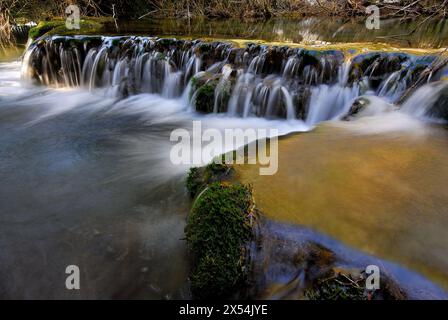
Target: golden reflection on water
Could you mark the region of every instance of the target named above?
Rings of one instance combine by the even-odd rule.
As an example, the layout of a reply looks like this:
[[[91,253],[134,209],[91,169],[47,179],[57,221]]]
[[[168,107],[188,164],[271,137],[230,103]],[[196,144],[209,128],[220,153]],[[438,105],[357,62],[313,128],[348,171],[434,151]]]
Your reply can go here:
[[[320,126],[313,132],[292,135],[279,140],[279,170],[275,176],[260,176],[256,165],[237,165],[237,179],[253,184],[256,203],[265,215],[275,220],[308,226],[325,233],[347,244],[374,255],[397,262],[426,276],[448,289],[448,190],[447,186],[448,170],[448,130],[438,127],[426,128],[424,135],[416,136],[408,132],[361,135],[354,132],[328,123]]]
[[[19,59],[24,49],[23,47],[18,47],[12,46],[10,47],[0,47],[0,63],[3,62],[8,62]]]

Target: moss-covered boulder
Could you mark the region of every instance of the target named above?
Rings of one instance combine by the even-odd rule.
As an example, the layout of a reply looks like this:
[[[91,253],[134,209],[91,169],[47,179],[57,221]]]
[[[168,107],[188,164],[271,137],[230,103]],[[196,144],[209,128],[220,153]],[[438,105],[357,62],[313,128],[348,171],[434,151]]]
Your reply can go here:
[[[185,231],[187,242],[194,255],[194,266],[190,275],[191,289],[194,296],[198,298],[233,298],[243,285],[247,276],[246,247],[252,235],[252,224],[254,213],[254,207],[251,188],[245,185],[239,184],[234,185],[220,182],[215,182],[207,186],[197,198],[190,213]]]
[[[227,165],[212,162],[208,165],[204,167],[195,167],[191,168],[188,174],[186,181],[187,190],[192,198],[196,197],[206,186],[214,182],[220,181],[224,181],[231,177],[231,176],[234,171],[232,167]]]
[[[215,79],[210,81],[199,87],[195,94],[195,100],[194,100],[196,111],[206,113],[211,113],[214,111],[215,91],[216,86],[219,81]]]
[[[80,19],[80,29],[68,29],[66,26],[66,21],[63,19],[56,19],[48,21],[40,21],[37,26],[30,29],[28,36],[33,40],[37,39],[45,35],[49,36],[52,35],[64,35],[87,34],[97,34],[101,33],[105,31],[105,25],[111,19],[105,18],[96,18],[90,17],[89,19]]]
[[[196,111],[204,113],[211,113],[214,111],[215,101],[215,90],[219,82],[220,74],[212,74],[207,72],[203,72],[198,74],[191,79],[191,90],[190,95],[194,106]]]

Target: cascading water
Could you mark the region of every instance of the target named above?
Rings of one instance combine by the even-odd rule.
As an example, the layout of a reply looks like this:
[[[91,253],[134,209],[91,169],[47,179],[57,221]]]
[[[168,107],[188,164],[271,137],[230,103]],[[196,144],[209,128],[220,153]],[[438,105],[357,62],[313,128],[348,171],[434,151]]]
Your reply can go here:
[[[400,53],[371,53],[356,55],[335,50],[320,51],[295,48],[265,46],[250,44],[242,48],[235,48],[230,43],[193,41],[139,37],[88,37],[77,36],[47,38],[31,46],[25,56],[23,73],[24,77],[49,85],[60,86],[84,86],[89,88],[106,87],[114,95],[125,97],[132,94],[145,93],[157,93],[167,98],[187,97],[190,106],[201,112],[212,113],[226,113],[230,116],[299,119],[310,125],[323,121],[340,117],[349,110],[352,103],[359,96],[364,94],[380,96],[390,103],[396,102],[419,78],[428,67],[436,60],[436,56],[416,56]],[[446,70],[427,75],[426,82],[438,81]]]
[[[435,58],[391,53],[370,53],[355,56],[352,52],[310,50],[250,44],[242,48],[219,42],[184,41],[141,37],[76,37],[48,37],[32,44],[24,55],[21,73],[24,78],[57,88],[72,87],[69,91],[19,84],[17,64],[5,67],[0,64],[0,104],[3,152],[0,161],[0,176],[7,184],[0,191],[2,206],[0,277],[7,298],[35,297],[90,298],[94,297],[189,298],[185,285],[189,268],[183,237],[185,218],[189,208],[183,181],[187,168],[171,165],[168,159],[171,145],[169,136],[173,129],[190,128],[192,119],[199,119],[206,128],[278,128],[281,136],[293,131],[305,131],[318,122],[340,117],[353,108],[353,102],[362,99],[376,107],[353,111],[353,118],[395,110],[393,104],[413,85]],[[438,81],[446,73],[446,69],[428,76],[421,87],[402,105],[402,111],[417,116],[431,114],[444,118],[446,85]],[[73,263],[80,265],[88,285],[80,297],[65,288],[59,278],[66,266]],[[298,151],[311,163],[316,154],[308,145]],[[339,123],[366,131],[368,122]],[[220,114],[209,117],[189,112],[189,108],[201,112]],[[384,117],[373,123],[384,130]],[[304,181],[308,189],[315,176]],[[9,279],[23,279],[23,284],[14,283]],[[18,255],[17,238],[22,242]],[[44,276],[36,280],[36,272]]]

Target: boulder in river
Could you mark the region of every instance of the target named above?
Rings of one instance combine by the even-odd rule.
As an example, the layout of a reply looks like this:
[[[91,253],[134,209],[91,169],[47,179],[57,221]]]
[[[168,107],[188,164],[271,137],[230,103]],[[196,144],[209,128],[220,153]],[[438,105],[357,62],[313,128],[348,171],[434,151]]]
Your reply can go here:
[[[388,103],[380,98],[373,96],[369,96],[361,96],[355,99],[350,108],[348,112],[342,119],[348,121],[354,120],[363,117],[369,116],[373,116],[381,113],[390,112],[395,109],[393,105]]]
[[[439,96],[432,106],[427,110],[427,115],[430,117],[448,121],[448,84],[444,86],[444,87],[440,92]]]

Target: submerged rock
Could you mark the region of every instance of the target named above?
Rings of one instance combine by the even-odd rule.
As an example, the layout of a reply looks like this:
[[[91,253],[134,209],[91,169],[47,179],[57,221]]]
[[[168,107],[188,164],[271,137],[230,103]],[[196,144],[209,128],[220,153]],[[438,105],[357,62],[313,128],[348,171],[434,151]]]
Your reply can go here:
[[[380,289],[376,290],[367,290],[365,287],[367,276],[363,270],[355,269],[349,270],[351,269],[332,268],[326,275],[315,280],[309,288],[305,290],[305,297],[311,300],[403,300],[407,299],[406,294],[389,277],[380,277]]]
[[[357,264],[349,261],[322,243],[313,232],[302,227],[295,227],[283,225],[259,216],[256,237],[251,254],[251,284],[250,293],[252,298],[259,299],[289,299],[334,300],[368,300],[372,299],[387,300],[400,300],[408,298],[406,293],[385,271],[381,269],[380,290],[366,290],[366,283],[367,275],[364,268],[360,267],[363,263],[373,263],[365,261]]]

